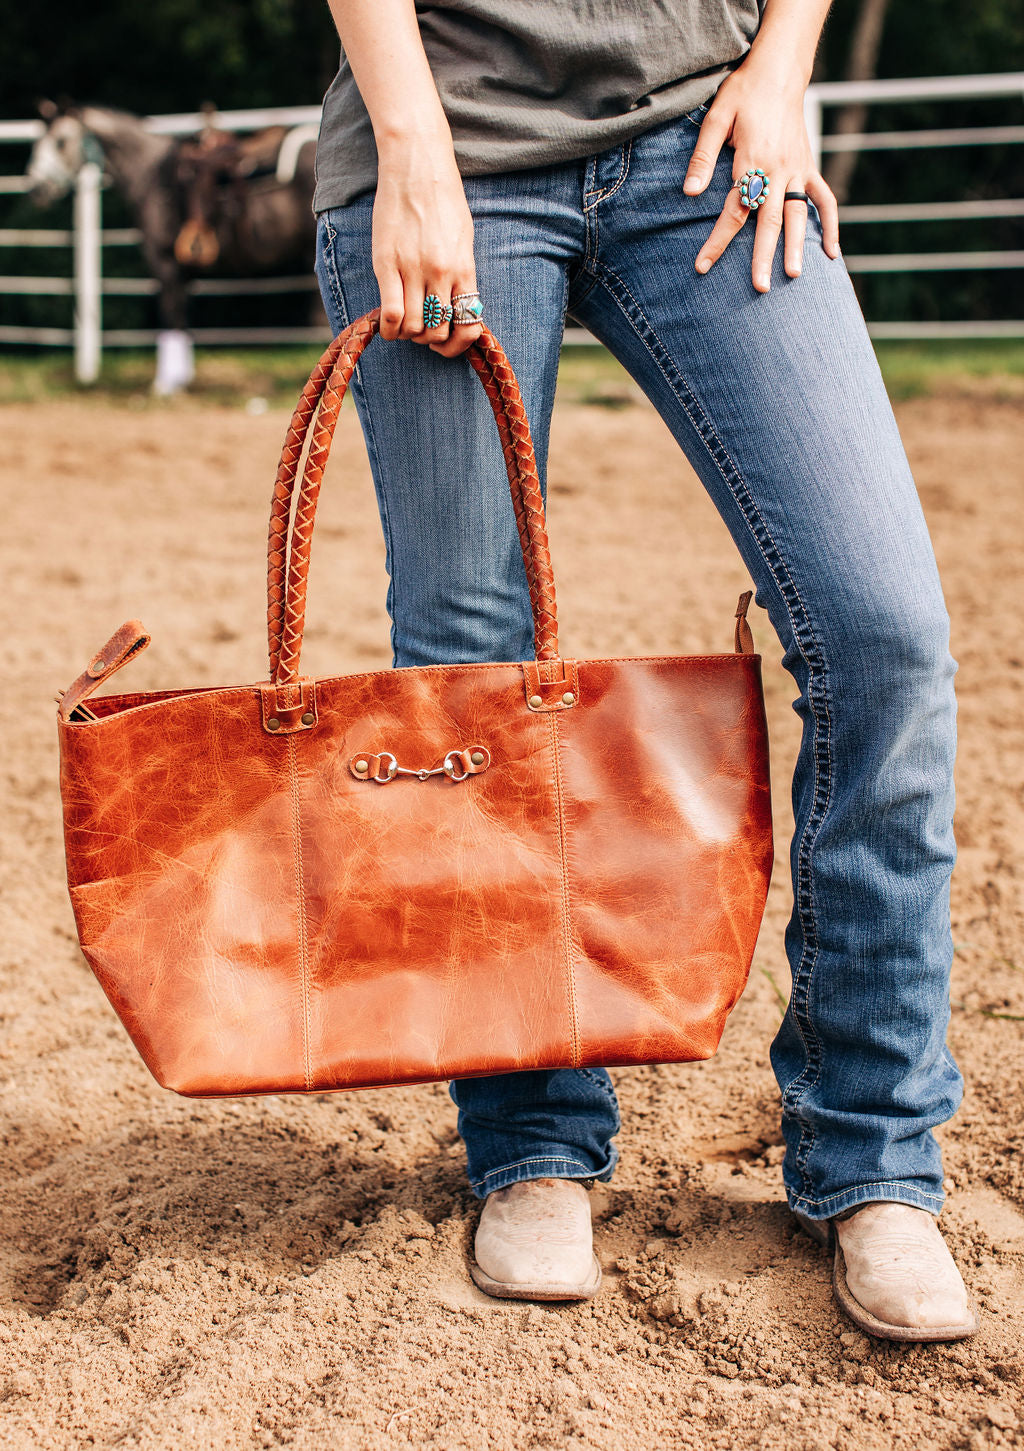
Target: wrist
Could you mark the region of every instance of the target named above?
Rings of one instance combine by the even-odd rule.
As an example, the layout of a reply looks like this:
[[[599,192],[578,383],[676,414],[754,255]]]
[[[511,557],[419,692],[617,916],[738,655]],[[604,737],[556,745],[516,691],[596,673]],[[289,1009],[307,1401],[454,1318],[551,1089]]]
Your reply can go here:
[[[740,67],[749,75],[754,76],[780,93],[801,99],[810,81],[814,58],[813,52],[808,56],[801,54],[799,49],[774,36],[771,32],[762,30],[754,39]]]
[[[374,135],[379,159],[383,164],[392,159],[404,160],[410,156],[421,156],[425,154],[441,155],[455,157],[450,128],[439,106],[436,113],[431,112],[423,116],[406,114],[374,123]]]

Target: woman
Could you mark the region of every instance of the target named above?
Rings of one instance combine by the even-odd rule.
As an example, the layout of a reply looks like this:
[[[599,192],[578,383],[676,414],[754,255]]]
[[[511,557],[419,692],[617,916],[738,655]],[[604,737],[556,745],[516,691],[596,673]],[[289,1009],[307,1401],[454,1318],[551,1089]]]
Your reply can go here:
[[[788,1202],[808,1230],[836,1244],[836,1293],[847,1312],[870,1333],[902,1340],[963,1338],[977,1328],[973,1307],[935,1221],[943,1200],[941,1158],[931,1130],[956,1110],[962,1081],[945,1045],[951,951],[949,901],[955,703],[947,619],[933,555],[899,436],[839,248],[836,203],[814,164],[801,109],[827,0],[576,0],[331,0],[345,58],[326,99],[318,153],[318,281],[335,331],[379,303],[383,339],[362,360],[354,393],[372,464],[386,541],[395,665],[530,658],[533,624],[500,448],[487,402],[471,369],[453,361],[479,335],[477,292],[520,380],[543,475],[561,336],[567,313],[590,329],[630,370],[663,416],[717,505],[755,582],[798,686],[803,735],[794,781],[794,910],[787,934],[793,994],[771,1055],[781,1089]],[[515,1298],[586,1298],[598,1289],[586,1187],[613,1174],[618,1111],[607,1073],[568,1070],[507,1075],[453,1084],[473,1190],[484,1200],[472,1276],[490,1294]]]

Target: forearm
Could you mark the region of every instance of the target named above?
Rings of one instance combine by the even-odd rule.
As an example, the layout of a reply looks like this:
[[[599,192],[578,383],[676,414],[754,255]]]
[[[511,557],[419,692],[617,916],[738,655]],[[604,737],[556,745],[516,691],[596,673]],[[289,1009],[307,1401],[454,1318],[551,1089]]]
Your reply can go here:
[[[473,222],[456,160],[451,133],[422,43],[413,0],[328,0],[351,71],[372,123],[378,158],[378,175],[373,211],[372,260],[381,295],[380,329],[385,339],[404,338],[427,344],[436,352],[451,357],[466,350],[481,333],[480,323],[425,327],[424,302],[429,295],[445,306],[453,295],[474,293],[477,285],[473,249]]]
[[[361,97],[369,113],[379,154],[383,157],[393,149],[407,146],[414,140],[452,152],[451,135],[423,47],[413,0],[329,0],[330,10]]]
[[[802,92],[809,82],[819,39],[832,0],[766,0],[759,29],[753,41],[746,63],[757,69],[765,69],[776,76],[781,84],[796,84]]]

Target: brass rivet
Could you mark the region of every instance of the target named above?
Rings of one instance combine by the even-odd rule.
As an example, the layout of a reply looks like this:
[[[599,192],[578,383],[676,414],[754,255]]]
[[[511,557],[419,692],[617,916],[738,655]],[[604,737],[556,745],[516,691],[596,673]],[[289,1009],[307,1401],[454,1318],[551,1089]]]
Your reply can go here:
[[[306,726],[311,726],[314,722],[315,718],[313,712],[307,711],[301,716],[301,723]]]
[[[279,719],[275,717],[272,717],[267,720],[267,728],[272,731],[277,731],[280,727],[280,723]]]
[[[481,751],[473,751],[470,758],[472,763],[478,765],[482,764],[484,760],[484,753]]]
[[[358,772],[365,772],[368,768],[368,762],[364,760],[359,760],[354,763],[354,769]]]
[[[106,669],[106,662],[102,659],[96,659],[90,666],[91,671],[96,672],[102,671]]]
[[[540,708],[543,704],[543,698],[538,694],[529,697],[529,706],[535,709]]]
[[[567,692],[563,694],[562,700],[565,705],[570,706],[575,703],[575,697],[573,692]]]

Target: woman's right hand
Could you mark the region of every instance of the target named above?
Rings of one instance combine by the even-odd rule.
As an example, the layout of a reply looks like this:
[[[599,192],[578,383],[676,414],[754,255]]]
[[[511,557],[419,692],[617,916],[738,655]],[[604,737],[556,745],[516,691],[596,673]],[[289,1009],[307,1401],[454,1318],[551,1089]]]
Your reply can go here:
[[[380,293],[381,312],[380,333],[384,339],[407,339],[428,346],[444,357],[460,356],[481,333],[482,323],[424,328],[423,299],[433,293],[447,306],[455,294],[477,291],[473,244],[473,222],[449,136],[432,137],[419,135],[390,143],[378,141],[378,183],[373,211],[372,262]]]

